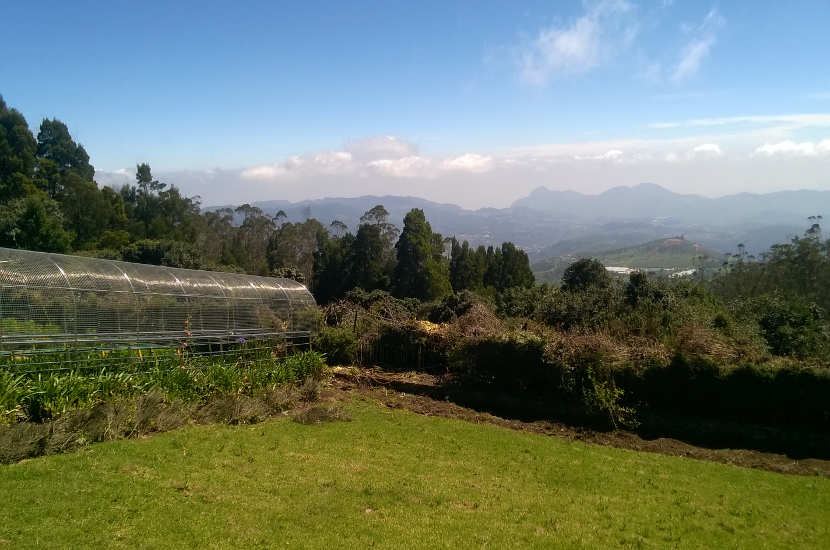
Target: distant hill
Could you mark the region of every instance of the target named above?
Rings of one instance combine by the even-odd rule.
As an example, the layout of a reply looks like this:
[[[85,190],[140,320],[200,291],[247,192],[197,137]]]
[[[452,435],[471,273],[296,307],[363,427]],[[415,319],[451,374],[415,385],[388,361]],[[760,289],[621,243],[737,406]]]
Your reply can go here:
[[[597,195],[538,188],[508,208],[468,210],[455,205],[438,203],[417,197],[397,196],[371,196],[309,200],[297,202],[274,200],[253,203],[271,215],[282,209],[291,221],[301,221],[312,216],[327,225],[336,219],[345,223],[354,232],[361,214],[378,204],[383,204],[390,213],[391,221],[400,227],[404,216],[412,207],[423,209],[434,230],[446,236],[455,236],[474,245],[498,245],[505,241],[510,241],[525,249],[534,261],[586,253],[593,254],[630,247],[679,235],[715,252],[732,252],[740,242],[752,253],[763,252],[771,245],[801,234],[807,227],[807,216],[818,214],[830,215],[830,191],[789,191],[766,194],[739,194],[714,199],[695,195],[677,194],[655,184],[643,184],[631,187],[617,187]]]
[[[681,271],[702,266],[707,267],[720,267],[728,255],[708,248],[680,236],[651,241],[640,245],[596,253],[585,251],[576,254],[551,258],[534,263],[532,267],[538,282],[558,283],[565,270],[572,262],[581,257],[595,257],[607,267],[621,267],[641,269],[660,269]]]
[[[698,243],[692,242],[680,236],[648,242],[641,245],[607,252],[599,255],[599,259],[607,266],[615,266],[635,268],[691,268],[699,265],[714,266],[720,266],[726,257],[726,254],[708,249]]]
[[[658,185],[644,183],[633,187],[615,187],[597,195],[585,195],[570,191],[555,191],[544,188],[537,188],[527,197],[514,201],[512,208],[539,211],[572,219],[593,219],[597,220],[616,219],[670,219],[677,222],[723,226],[751,223],[776,224],[789,223],[817,214],[830,213],[830,191],[799,190],[759,194],[744,193],[716,198],[674,193]]]

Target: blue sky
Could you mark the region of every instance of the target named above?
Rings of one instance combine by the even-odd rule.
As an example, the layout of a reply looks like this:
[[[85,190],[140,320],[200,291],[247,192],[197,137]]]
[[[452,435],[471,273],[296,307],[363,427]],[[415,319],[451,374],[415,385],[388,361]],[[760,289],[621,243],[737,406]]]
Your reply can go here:
[[[615,185],[651,181],[678,191],[711,194],[804,187],[830,189],[830,9],[827,0],[811,2],[598,1],[390,2],[77,2],[8,2],[3,6],[4,46],[0,62],[0,94],[36,127],[42,117],[60,117],[89,152],[102,184],[128,180],[136,162],[149,161],[157,173],[208,203],[373,193],[410,194],[472,206],[503,206],[538,185],[596,192]]]

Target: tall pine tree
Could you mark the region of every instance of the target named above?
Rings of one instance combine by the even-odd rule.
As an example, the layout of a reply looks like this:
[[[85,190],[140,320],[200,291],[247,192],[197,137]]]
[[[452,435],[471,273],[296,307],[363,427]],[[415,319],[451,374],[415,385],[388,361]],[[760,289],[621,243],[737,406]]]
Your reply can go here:
[[[421,209],[413,209],[405,216],[403,229],[396,245],[397,263],[394,271],[393,284],[395,293],[402,297],[414,297],[423,300],[430,300],[442,297],[451,292],[448,261],[443,256],[443,242],[440,234],[433,233],[430,225]]]

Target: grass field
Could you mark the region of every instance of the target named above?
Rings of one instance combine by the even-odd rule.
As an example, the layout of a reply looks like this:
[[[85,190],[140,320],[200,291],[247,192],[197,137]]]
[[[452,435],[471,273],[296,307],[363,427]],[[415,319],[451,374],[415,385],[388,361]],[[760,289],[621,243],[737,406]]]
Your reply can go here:
[[[217,425],[187,428],[149,438],[93,445],[80,452],[0,466],[0,548],[183,548],[279,547],[302,548],[569,548],[624,547],[647,548],[830,548],[830,479],[781,475],[692,460],[583,444],[461,421],[423,416],[356,400],[347,405],[353,421],[304,426],[284,418],[250,426]]]

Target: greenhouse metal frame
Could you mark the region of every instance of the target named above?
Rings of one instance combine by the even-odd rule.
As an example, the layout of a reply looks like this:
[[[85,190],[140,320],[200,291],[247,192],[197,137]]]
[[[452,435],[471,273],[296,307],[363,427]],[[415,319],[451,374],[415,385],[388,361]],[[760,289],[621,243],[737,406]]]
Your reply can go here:
[[[308,346],[316,324],[316,303],[306,287],[289,279],[177,268],[67,255],[0,248],[0,359],[35,370],[57,370],[83,368],[85,362],[96,369],[114,351],[121,351],[120,357],[142,362],[161,353],[195,356],[230,355],[237,359],[257,350],[273,353],[294,346]]]

